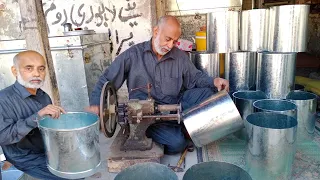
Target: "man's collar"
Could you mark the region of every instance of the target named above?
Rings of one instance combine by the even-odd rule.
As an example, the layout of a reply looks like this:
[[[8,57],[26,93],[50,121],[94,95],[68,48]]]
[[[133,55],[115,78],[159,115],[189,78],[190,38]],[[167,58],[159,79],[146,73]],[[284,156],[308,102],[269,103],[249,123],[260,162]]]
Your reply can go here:
[[[153,51],[152,46],[152,37],[150,40],[145,43],[144,48],[144,52],[150,51],[151,52],[155,54]],[[177,50],[175,48],[177,47],[173,47],[168,53],[163,56],[165,59],[172,58],[174,59],[173,55],[173,51]]]
[[[18,92],[23,99],[24,99],[32,95],[26,88],[27,87],[22,86],[17,80],[14,84],[15,90],[16,88],[17,94]],[[38,90],[37,88],[36,96],[44,94],[43,93],[43,91],[39,88]]]

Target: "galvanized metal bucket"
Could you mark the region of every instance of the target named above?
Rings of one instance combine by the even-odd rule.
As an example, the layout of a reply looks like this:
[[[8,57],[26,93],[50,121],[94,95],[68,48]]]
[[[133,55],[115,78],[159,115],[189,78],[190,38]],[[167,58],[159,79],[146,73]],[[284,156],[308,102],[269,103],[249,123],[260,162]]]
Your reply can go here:
[[[288,94],[287,99],[292,102],[296,104],[298,115],[297,113],[298,127],[298,139],[302,140],[309,134],[313,134],[315,129],[316,112],[317,104],[317,95],[316,95],[312,93],[301,91],[296,91]]]
[[[225,63],[225,79],[229,80],[230,88],[230,93],[231,93],[242,90],[255,90],[256,72],[256,53],[254,52],[231,52],[233,53],[228,53],[226,54]]]
[[[284,52],[302,52],[306,51],[307,43],[307,39],[308,17],[309,13],[310,5],[285,5],[281,6],[274,6],[270,8],[269,32],[268,49],[269,51]]]
[[[190,58],[191,62],[193,62],[196,68],[202,71],[210,76],[215,77],[219,77],[220,73],[219,59],[219,55],[218,53],[200,52],[193,52],[191,53],[190,54]]]
[[[261,53],[258,53],[257,68],[257,73],[256,90],[260,90],[266,93],[267,97],[271,99],[285,99],[288,93],[294,89],[295,74],[296,60],[296,53],[278,53],[265,52]]]
[[[238,47],[239,35],[239,22],[240,12],[238,11],[233,11],[217,9],[216,11],[207,14],[207,50],[211,52],[218,53],[225,53],[229,52],[236,51],[240,48]]]
[[[95,114],[83,112],[69,112],[71,113],[62,114],[59,119],[53,119],[49,117],[46,117],[40,120],[38,125],[41,131],[45,145],[46,151],[48,168],[50,172],[57,176],[68,179],[77,179],[90,176],[96,173],[101,162],[100,156],[99,135],[99,117]]]
[[[167,166],[157,163],[140,163],[129,167],[120,172],[115,178],[114,180],[163,180],[178,180],[178,178],[176,174]]]
[[[268,99],[264,99],[262,100],[258,100],[253,103],[253,105],[255,112],[272,112],[276,113],[283,114],[296,118],[297,118],[297,107],[293,102],[286,100]]]
[[[242,11],[241,22],[241,30],[240,45],[240,49],[244,51],[258,51],[267,50],[268,48],[268,28],[269,10],[267,9],[255,9],[251,10],[248,10]]]
[[[239,167],[235,165],[228,163],[224,162],[213,161],[209,162],[205,162],[193,165],[192,167],[187,170],[183,177],[183,180],[234,180],[250,180],[252,179],[248,173],[246,171]]]
[[[239,130],[244,127],[243,121],[236,107],[228,93],[224,90],[217,93],[206,100],[197,106],[190,109],[184,111],[182,115],[184,124],[191,138],[196,146],[199,147],[206,145],[227,135],[235,132]]]
[[[287,180],[291,179],[292,167],[296,150],[296,142],[297,120],[293,117],[282,114],[275,113],[269,112],[260,112],[248,115],[246,119],[248,125],[249,133],[248,149],[246,155],[246,169],[253,179],[266,180],[276,179]]]

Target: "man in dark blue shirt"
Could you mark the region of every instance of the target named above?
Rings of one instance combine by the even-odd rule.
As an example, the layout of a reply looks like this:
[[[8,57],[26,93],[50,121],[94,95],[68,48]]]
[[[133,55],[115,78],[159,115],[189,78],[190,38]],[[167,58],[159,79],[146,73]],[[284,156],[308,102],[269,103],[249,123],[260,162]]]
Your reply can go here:
[[[37,127],[37,120],[46,115],[50,115],[54,118],[58,118],[60,114],[65,112],[61,107],[53,105],[49,96],[39,88],[43,86],[46,73],[45,66],[45,61],[41,54],[34,51],[26,51],[18,54],[14,57],[14,64],[12,67],[12,71],[17,80],[14,84],[0,91],[0,144],[7,160],[11,163],[18,169],[36,178],[43,179],[62,179],[51,174],[47,168],[46,163],[45,151],[42,137],[38,128]]]
[[[229,81],[218,77],[210,77],[198,70],[191,62],[187,54],[174,46],[181,34],[181,28],[177,19],[172,16],[165,16],[159,19],[158,25],[153,30],[153,36],[151,40],[136,45],[130,48],[118,56],[106,71],[102,75],[96,85],[94,90],[91,95],[90,102],[90,106],[86,110],[99,114],[99,108],[100,96],[103,85],[108,81],[112,81],[118,90],[126,79],[129,90],[134,88],[146,86],[148,82],[152,84],[151,96],[160,104],[172,104],[181,103],[183,110],[195,105],[210,97],[213,93],[213,89],[216,88],[220,91],[222,89],[229,90]],[[165,145],[165,153],[172,154],[181,152],[186,147],[187,142],[182,131],[182,126],[176,123],[162,122],[150,126],[147,131],[147,136],[151,137],[156,142]],[[147,99],[147,89],[140,89],[129,92],[129,99]]]

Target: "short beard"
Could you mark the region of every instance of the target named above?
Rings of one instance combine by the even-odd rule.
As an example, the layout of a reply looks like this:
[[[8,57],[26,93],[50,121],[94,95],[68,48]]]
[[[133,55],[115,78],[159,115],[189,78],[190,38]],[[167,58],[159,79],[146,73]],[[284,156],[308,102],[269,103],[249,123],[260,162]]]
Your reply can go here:
[[[27,81],[23,80],[23,79],[19,71],[17,73],[17,81],[23,86],[27,88],[35,89],[39,89],[40,88],[44,85],[44,81],[42,79],[38,78],[32,78]],[[39,80],[42,81],[38,84],[31,83],[32,80]]]
[[[170,49],[166,47],[163,47],[169,51],[166,52],[162,51],[162,47],[158,44],[160,44],[160,37],[161,36],[157,35],[154,41],[154,46],[156,47],[154,47],[156,51],[158,54],[163,56],[168,53],[171,49]]]

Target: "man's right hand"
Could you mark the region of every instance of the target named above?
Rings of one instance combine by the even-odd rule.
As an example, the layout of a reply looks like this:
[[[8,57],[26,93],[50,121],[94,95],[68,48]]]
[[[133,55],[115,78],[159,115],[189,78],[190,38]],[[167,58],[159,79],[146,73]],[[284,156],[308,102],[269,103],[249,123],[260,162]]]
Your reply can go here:
[[[99,115],[100,113],[100,107],[97,105],[91,105],[93,106],[86,107],[85,110],[92,113]]]
[[[59,118],[61,113],[66,113],[64,109],[58,106],[56,106],[51,104],[49,105],[48,105],[39,111],[38,114],[41,118],[42,117],[46,115],[50,115],[51,117],[55,119]]]

